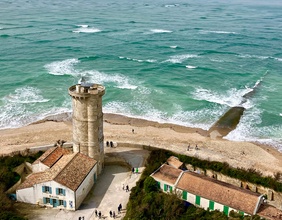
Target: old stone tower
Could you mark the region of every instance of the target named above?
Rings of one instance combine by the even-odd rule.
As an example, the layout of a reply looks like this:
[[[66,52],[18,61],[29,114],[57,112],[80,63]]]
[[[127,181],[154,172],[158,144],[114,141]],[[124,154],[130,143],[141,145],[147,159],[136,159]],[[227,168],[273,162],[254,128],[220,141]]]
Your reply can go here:
[[[102,85],[90,83],[83,82],[80,84],[74,85],[69,88],[69,94],[72,98],[73,113],[72,117],[73,123],[73,151],[82,153],[98,161],[98,173],[101,173],[102,169],[104,165],[104,147],[103,124],[102,97],[105,93],[105,89]]]

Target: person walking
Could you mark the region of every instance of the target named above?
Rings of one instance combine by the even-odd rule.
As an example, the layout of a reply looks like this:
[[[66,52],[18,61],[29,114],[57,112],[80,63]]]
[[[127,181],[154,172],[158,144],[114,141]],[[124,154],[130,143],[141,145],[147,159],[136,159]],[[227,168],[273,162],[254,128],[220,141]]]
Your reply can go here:
[[[113,213],[113,217],[115,220],[116,215],[114,210]]]
[[[120,214],[122,209],[122,205],[120,203],[118,207],[119,214]]]
[[[126,192],[130,191],[129,190],[129,186],[127,184],[126,186]]]
[[[112,215],[112,211],[109,212],[110,216],[111,218],[113,214]]]

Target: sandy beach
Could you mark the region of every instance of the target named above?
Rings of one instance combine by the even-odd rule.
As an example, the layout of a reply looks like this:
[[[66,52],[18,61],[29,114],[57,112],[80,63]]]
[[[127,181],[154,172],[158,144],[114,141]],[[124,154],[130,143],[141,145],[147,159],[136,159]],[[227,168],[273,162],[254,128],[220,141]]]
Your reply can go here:
[[[131,144],[148,145],[154,147],[161,148],[188,155],[210,160],[226,162],[235,167],[254,168],[261,171],[265,175],[272,175],[277,172],[282,172],[282,154],[270,146],[265,146],[247,142],[235,142],[222,139],[211,138],[207,136],[207,132],[201,129],[191,128],[170,124],[163,124],[146,120],[127,117],[115,114],[104,114],[104,140],[120,144]],[[8,154],[14,151],[18,151],[33,147],[54,144],[57,140],[62,139],[68,142],[72,142],[72,124],[70,120],[60,121],[50,121],[46,120],[23,127],[14,129],[10,129],[0,130],[0,155]],[[186,150],[189,143],[191,147],[189,151]],[[198,150],[194,149],[197,144]]]

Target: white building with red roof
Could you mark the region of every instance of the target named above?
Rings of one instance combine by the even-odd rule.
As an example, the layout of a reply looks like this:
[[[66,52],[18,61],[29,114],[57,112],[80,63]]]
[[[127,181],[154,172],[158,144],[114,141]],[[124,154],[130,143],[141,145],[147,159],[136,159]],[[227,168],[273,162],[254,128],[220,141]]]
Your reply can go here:
[[[263,195],[221,181],[216,180],[200,174],[188,171],[184,171],[168,164],[163,164],[163,165],[153,173],[151,175],[157,182],[161,190],[165,192],[176,193],[180,198],[186,202],[205,209],[214,210],[218,210],[225,213],[228,216],[231,210],[238,212],[244,215],[256,215],[264,199]]]
[[[16,192],[17,196],[17,200],[22,202],[47,206],[57,208],[62,208],[70,210],[77,210],[86,196],[93,186],[97,178],[97,161],[81,153],[73,153],[61,147],[55,147],[48,150],[32,164],[33,173],[28,176],[19,186]]]

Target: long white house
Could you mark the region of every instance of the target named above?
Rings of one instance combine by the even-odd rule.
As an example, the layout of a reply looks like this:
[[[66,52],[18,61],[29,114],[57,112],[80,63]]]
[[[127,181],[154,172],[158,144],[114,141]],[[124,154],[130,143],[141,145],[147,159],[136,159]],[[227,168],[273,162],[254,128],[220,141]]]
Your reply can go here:
[[[181,199],[189,203],[202,208],[212,210],[218,210],[224,212],[228,216],[231,210],[233,210],[242,214],[243,215],[256,215],[260,206],[263,202],[263,195],[223,182],[216,180],[200,174],[175,168],[176,167],[164,163],[160,168],[150,175],[158,182],[161,191],[175,193],[181,197]]]
[[[87,156],[80,153],[73,153],[61,147],[55,147],[48,150],[32,164],[33,171],[17,189],[16,193],[18,201],[45,206],[63,209],[73,210],[77,210],[93,186],[97,178],[97,161]]]

